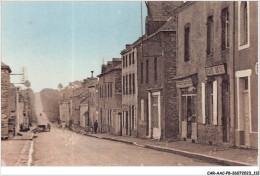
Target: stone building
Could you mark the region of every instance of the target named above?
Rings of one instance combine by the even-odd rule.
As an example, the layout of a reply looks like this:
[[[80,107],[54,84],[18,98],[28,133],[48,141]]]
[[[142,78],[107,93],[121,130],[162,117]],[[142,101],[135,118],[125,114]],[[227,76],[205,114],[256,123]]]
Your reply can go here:
[[[137,107],[138,109],[137,102],[137,92],[138,94],[137,87],[138,89],[137,80],[137,62],[136,60],[137,56],[137,52],[136,48],[132,47],[135,45],[126,45],[126,50],[125,48],[122,52],[121,50],[122,60],[122,135],[137,136]]]
[[[137,69],[138,77],[137,75],[138,95],[138,137],[145,138],[152,138],[160,140],[172,139],[176,139],[178,134],[178,116],[176,84],[173,79],[176,75],[176,22],[174,14],[175,9],[183,3],[181,2],[154,2],[147,2],[148,15],[146,18],[146,33],[142,38],[135,42],[135,46],[137,49]]]
[[[70,99],[70,107],[72,123],[73,126],[80,126],[80,105],[87,97],[88,91],[87,87],[83,86],[78,88],[77,88],[73,90],[72,95]]]
[[[122,78],[121,59],[117,58],[113,58],[112,61],[108,61],[106,65],[102,65],[101,72],[100,76],[98,74],[99,80],[99,119],[98,117],[99,131],[102,132],[109,133],[117,135],[121,135],[122,133],[122,118],[121,114],[122,94],[122,84],[121,80]]]
[[[22,94],[21,88],[17,87],[16,87],[12,84],[11,83],[10,90],[10,97],[9,101],[10,113],[10,121],[9,125],[13,125],[14,131],[13,130],[14,136],[17,132],[22,131],[29,127],[29,120],[30,119],[26,118],[26,111],[25,98]]]
[[[234,128],[234,115],[232,108],[234,105],[234,85],[232,81],[233,76],[233,44],[232,40],[233,36],[232,30],[234,21],[233,2],[186,2],[182,7],[177,10],[178,25],[177,48],[177,78],[177,82],[179,105],[179,128],[181,138],[185,140],[189,140],[193,142],[197,141],[203,143],[209,144],[232,143]]]
[[[83,87],[85,87],[86,92],[81,95],[80,106],[80,126],[87,129],[88,130],[90,130],[90,128],[93,128],[95,118],[96,120],[97,118],[96,111],[96,107],[98,102],[96,101],[97,97],[97,93],[95,87],[97,85],[98,81],[98,79],[93,77],[93,74],[91,78],[84,79],[83,83]]]
[[[99,88],[98,90],[99,80],[95,78],[94,78],[92,83],[88,86],[88,127],[89,125],[92,129],[94,127],[94,123],[97,119],[98,121],[99,104]]]
[[[181,139],[208,144],[227,144],[231,146],[236,145],[251,147],[257,147],[257,98],[250,98],[251,94],[257,97],[257,74],[252,72],[257,64],[257,12],[257,3],[249,2],[226,2],[187,2],[177,9],[178,30],[177,41],[177,70],[176,85],[178,89],[179,109],[179,128]]]
[[[9,66],[2,62],[1,63],[1,139],[8,139],[9,136],[8,131],[9,131],[8,124],[10,116],[9,100],[10,96],[10,76],[11,70]]]
[[[258,148],[258,2],[246,1],[240,1],[234,3],[235,7],[235,28],[234,47],[235,53],[234,51],[235,81],[235,112],[236,116],[235,123],[235,145],[243,147]]]
[[[65,123],[68,128],[70,124],[70,101],[62,100],[59,106],[59,111],[60,121],[61,123]]]

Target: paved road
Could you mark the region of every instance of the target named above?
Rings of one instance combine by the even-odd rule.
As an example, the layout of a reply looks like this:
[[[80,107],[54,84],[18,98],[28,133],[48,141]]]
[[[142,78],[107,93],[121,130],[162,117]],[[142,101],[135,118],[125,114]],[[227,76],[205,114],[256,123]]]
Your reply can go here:
[[[59,128],[52,124],[51,132],[37,133],[37,138],[34,139],[34,149],[31,166],[195,166],[213,165],[204,162],[177,155],[139,147],[117,142],[94,138],[76,133],[68,130]],[[35,98],[35,103],[36,113],[39,114],[43,112],[40,95],[36,93]],[[42,116],[37,116],[39,122],[49,122],[44,112]]]
[[[42,104],[41,99],[40,93],[35,93],[35,104],[34,104],[36,116],[38,123],[39,124],[44,124],[46,125],[49,121],[45,113],[44,113]]]
[[[197,165],[195,166],[213,165],[211,164],[173,154],[162,152],[152,150],[117,142],[94,138],[82,135],[65,129],[61,129],[53,126],[51,132],[39,133],[34,140],[34,150],[32,166],[37,166],[192,166]]]

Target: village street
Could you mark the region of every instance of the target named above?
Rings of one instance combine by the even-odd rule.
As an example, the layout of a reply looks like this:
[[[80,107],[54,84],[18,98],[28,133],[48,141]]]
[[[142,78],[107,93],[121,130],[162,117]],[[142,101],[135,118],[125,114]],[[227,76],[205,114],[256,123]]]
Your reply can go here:
[[[34,139],[34,151],[33,155],[32,166],[194,166],[192,165],[201,166],[212,165],[212,164],[201,162],[200,160],[196,160],[169,153],[161,152],[121,143],[94,138],[73,132],[66,129],[62,129],[55,126],[52,126],[51,132],[40,133],[36,134],[37,138]]]

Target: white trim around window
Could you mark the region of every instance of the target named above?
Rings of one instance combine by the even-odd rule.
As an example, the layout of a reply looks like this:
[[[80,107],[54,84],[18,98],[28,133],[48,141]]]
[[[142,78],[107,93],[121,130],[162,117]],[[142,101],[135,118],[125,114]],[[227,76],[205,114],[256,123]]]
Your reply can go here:
[[[238,4],[238,50],[243,50],[241,49],[249,48],[250,46],[250,18],[249,13],[250,15],[249,1],[245,1],[247,4],[247,13],[248,23],[247,28],[248,34],[247,32],[248,37],[247,35],[248,40],[247,44],[241,45],[240,44],[241,40],[240,42],[240,31],[241,33],[240,24],[240,11],[241,1],[239,1]]]

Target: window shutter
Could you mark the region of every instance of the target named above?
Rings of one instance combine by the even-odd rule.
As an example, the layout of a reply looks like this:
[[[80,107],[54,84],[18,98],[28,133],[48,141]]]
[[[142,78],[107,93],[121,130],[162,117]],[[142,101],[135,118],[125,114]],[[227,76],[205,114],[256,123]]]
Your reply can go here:
[[[206,114],[205,108],[206,104],[205,103],[205,83],[202,82],[202,123],[205,124],[206,122],[206,117],[205,112]]]
[[[214,81],[213,84],[213,124],[216,125],[217,125],[217,102],[218,104],[217,99],[217,81]]]

